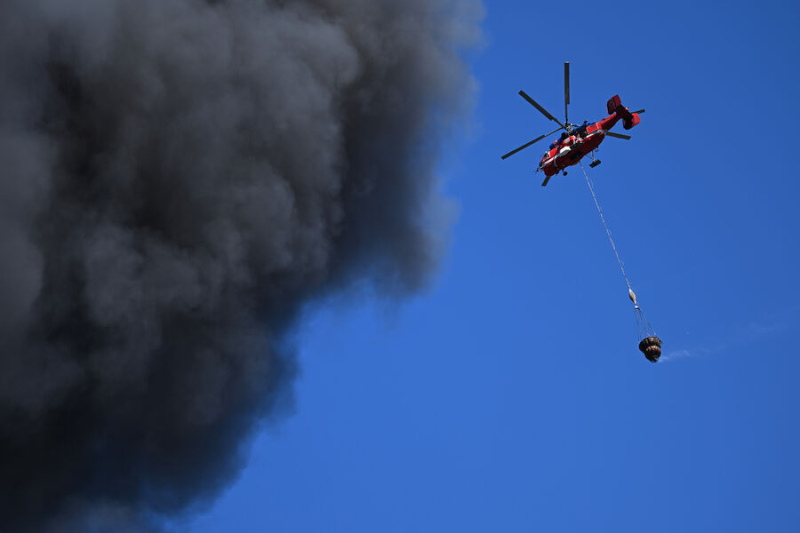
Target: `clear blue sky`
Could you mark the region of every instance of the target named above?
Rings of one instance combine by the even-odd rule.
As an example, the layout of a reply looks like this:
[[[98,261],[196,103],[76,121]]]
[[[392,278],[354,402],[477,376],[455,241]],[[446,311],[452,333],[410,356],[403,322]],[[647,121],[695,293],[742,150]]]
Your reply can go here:
[[[269,426],[255,439],[242,477],[206,513],[177,527],[195,533],[239,532],[640,531],[791,531],[800,524],[800,432],[796,405],[800,355],[793,343],[800,321],[797,132],[800,115],[800,9],[795,2],[488,2],[484,48],[470,57],[479,89],[473,128],[466,139],[448,147],[441,169],[445,192],[461,206],[449,253],[431,291],[397,307],[365,297],[329,304],[311,314],[296,336],[301,366],[293,414]],[[652,365],[638,352],[633,310],[622,278],[579,168],[541,188],[541,174],[532,175],[545,143],[501,162],[500,154],[554,128],[516,93],[523,88],[558,117],[563,111],[562,63],[572,62],[572,121],[603,118],[607,99],[618,92],[627,106],[648,109],[630,141],[606,139],[599,154],[604,164],[591,171],[595,188],[643,308],[664,343],[664,361]]]

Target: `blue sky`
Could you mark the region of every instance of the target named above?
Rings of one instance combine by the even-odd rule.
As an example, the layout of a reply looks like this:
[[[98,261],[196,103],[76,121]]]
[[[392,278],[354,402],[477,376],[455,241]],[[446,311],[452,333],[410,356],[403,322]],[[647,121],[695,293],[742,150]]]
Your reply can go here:
[[[469,57],[479,88],[472,128],[447,148],[441,170],[445,193],[460,205],[450,250],[430,291],[398,306],[364,296],[329,303],[311,312],[296,335],[301,370],[292,414],[260,432],[240,478],[208,511],[178,527],[194,533],[284,531],[406,532],[411,531],[788,531],[800,524],[800,467],[796,385],[800,362],[792,342],[800,323],[797,200],[795,126],[800,118],[799,8],[793,2],[544,3],[487,1],[484,46]],[[630,142],[607,138],[598,154],[604,163],[589,172],[642,308],[664,342],[664,361],[651,365],[637,349],[637,331],[627,290],[579,167],[541,187],[541,174],[532,175],[547,141],[501,162],[501,154],[554,128],[516,93],[523,88],[558,117],[563,111],[562,62],[571,61],[573,122],[603,118],[606,99],[619,92],[625,105],[647,109]]]

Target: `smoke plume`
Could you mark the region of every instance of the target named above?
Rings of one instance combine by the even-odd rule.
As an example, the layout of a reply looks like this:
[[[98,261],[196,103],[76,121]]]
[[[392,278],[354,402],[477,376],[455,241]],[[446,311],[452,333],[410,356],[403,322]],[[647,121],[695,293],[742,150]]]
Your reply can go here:
[[[4,0],[0,5],[0,505],[0,531],[82,531],[97,527],[138,532],[149,517],[177,515],[214,498],[243,467],[243,445],[255,424],[279,411],[296,370],[291,353],[282,341],[305,303],[368,278],[382,293],[398,297],[423,287],[436,267],[447,225],[436,222],[441,202],[433,170],[441,139],[469,107],[473,83],[459,54],[479,36],[480,0]]]

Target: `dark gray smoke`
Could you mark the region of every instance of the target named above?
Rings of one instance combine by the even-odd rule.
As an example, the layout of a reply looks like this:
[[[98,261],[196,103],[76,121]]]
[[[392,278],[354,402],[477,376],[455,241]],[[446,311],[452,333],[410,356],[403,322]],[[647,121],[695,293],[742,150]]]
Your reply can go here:
[[[243,466],[243,445],[256,422],[279,412],[296,369],[284,338],[306,303],[366,278],[387,295],[398,296],[422,288],[435,268],[447,225],[437,223],[439,198],[433,167],[441,139],[467,108],[474,88],[459,53],[477,37],[481,7],[478,0],[3,0],[0,4],[0,486],[0,531],[138,531],[153,517],[185,512],[212,500]]]

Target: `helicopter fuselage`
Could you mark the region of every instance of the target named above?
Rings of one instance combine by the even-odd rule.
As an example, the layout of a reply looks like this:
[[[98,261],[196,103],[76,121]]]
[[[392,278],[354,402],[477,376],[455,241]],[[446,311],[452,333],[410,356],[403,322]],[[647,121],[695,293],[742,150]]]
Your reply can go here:
[[[621,119],[624,123],[625,129],[629,129],[641,122],[638,114],[632,113],[627,109],[620,106],[612,114],[601,120],[587,126],[584,133],[580,135],[574,134],[567,137],[561,141],[553,148],[544,153],[540,162],[539,169],[543,171],[548,178],[570,166],[577,164],[583,157],[597,148],[606,137],[606,133]]]

